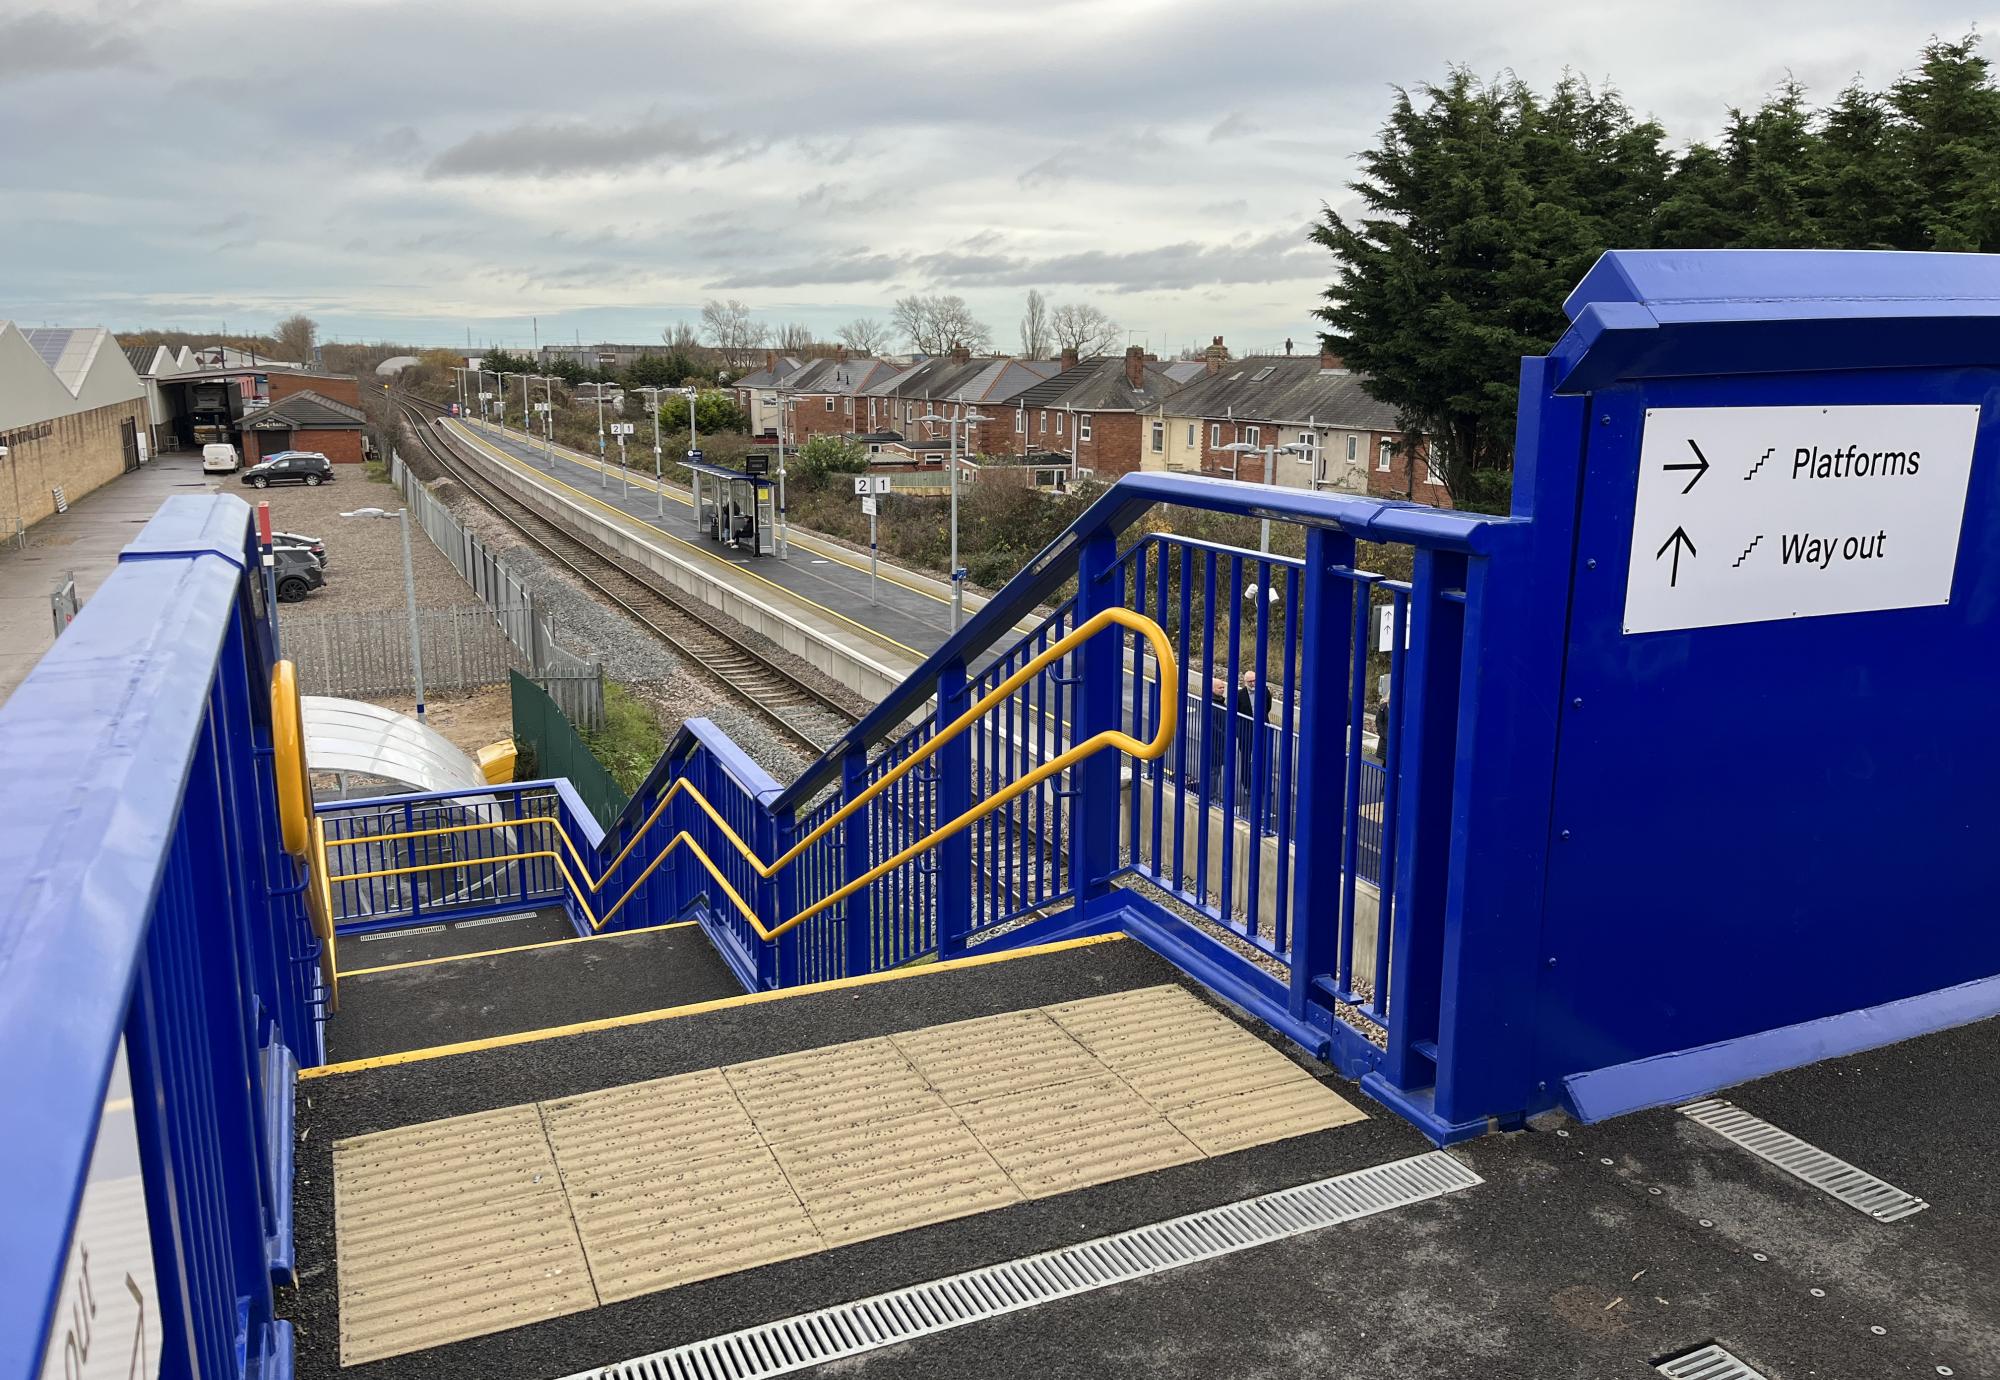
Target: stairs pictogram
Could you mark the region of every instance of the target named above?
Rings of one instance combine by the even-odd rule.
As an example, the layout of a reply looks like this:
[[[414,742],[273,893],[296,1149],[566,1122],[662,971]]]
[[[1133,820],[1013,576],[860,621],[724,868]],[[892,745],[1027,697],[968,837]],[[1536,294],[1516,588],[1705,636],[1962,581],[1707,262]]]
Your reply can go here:
[[[1740,567],[1763,539],[1760,533],[1732,564],[1732,568]]]

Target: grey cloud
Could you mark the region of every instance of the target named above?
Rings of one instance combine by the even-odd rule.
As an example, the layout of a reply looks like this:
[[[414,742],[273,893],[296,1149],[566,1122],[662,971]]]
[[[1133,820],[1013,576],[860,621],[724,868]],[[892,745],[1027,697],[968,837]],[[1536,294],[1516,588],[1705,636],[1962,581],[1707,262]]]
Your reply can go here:
[[[1263,127],[1242,110],[1231,110],[1207,132],[1207,140],[1212,143],[1243,137],[1257,132]]]
[[[507,129],[479,132],[442,151],[426,168],[427,178],[498,175],[546,178],[647,165],[673,158],[701,158],[720,153],[742,152],[746,142],[733,134],[705,135],[692,120],[648,118],[626,125],[600,125],[579,121],[527,121]]]
[[[856,253],[735,273],[711,285],[719,288],[786,287],[826,284],[846,284],[882,281],[896,276],[904,267],[903,262],[889,255]]]
[[[1222,243],[1182,242],[1129,251],[1091,251],[1037,258],[1027,256],[943,254],[920,256],[914,265],[939,282],[962,287],[1058,285],[1093,285],[1123,292],[1195,287],[1199,285],[1279,282],[1310,276],[1321,268],[1319,254],[1306,240],[1303,227]]]
[[[143,49],[129,33],[93,22],[42,11],[0,20],[0,82],[23,80],[36,76],[139,64],[143,59]]]

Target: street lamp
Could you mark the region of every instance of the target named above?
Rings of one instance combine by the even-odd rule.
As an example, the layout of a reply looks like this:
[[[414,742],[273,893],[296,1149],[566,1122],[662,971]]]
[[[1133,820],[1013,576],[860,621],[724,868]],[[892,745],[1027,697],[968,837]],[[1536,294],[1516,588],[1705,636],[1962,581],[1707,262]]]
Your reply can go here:
[[[608,487],[608,480],[606,470],[606,436],[603,412],[604,396],[604,385],[601,380],[592,384],[596,394],[598,434],[600,453],[600,487]]]
[[[656,516],[664,517],[664,494],[660,410],[660,397],[666,390],[656,386],[638,388],[642,394],[649,394],[649,408],[652,413],[654,441],[656,505]]]
[[[407,508],[392,512],[373,506],[340,513],[341,518],[372,519],[394,519],[400,522],[404,583],[409,619],[409,634],[415,696],[415,713],[420,722],[425,721],[425,705],[420,632],[414,583],[412,551]]]
[[[942,422],[947,424],[950,449],[950,557],[952,592],[952,626],[955,631],[963,622],[963,586],[965,571],[960,567],[958,537],[959,478],[958,451],[959,427],[968,427],[973,423],[993,419],[975,409],[958,418],[941,415],[933,411],[917,419],[928,424]]]
[[[1306,448],[1295,443],[1279,446],[1261,447],[1248,442],[1240,441],[1221,447],[1222,450],[1239,456],[1252,454],[1262,456],[1264,465],[1264,484],[1267,488],[1275,483],[1275,458],[1280,454],[1306,454]],[[1271,521],[1267,516],[1260,523],[1260,549],[1265,555],[1270,552]]]
[[[788,533],[786,499],[785,431],[790,395],[784,387],[780,386],[776,389],[778,400],[777,455],[778,507],[778,531],[777,546],[780,557],[788,557]]]

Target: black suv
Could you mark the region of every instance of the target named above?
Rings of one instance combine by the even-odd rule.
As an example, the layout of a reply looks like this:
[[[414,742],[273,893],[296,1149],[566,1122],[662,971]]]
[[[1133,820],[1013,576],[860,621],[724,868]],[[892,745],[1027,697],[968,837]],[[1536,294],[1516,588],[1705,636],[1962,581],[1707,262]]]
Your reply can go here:
[[[317,453],[289,451],[278,453],[243,471],[240,482],[260,489],[269,487],[272,483],[297,482],[315,486],[324,482],[331,482],[334,477],[332,465],[325,456]]]
[[[280,602],[296,602],[304,599],[312,592],[325,584],[324,572],[317,558],[307,548],[292,546],[276,546],[273,551],[276,592]]]

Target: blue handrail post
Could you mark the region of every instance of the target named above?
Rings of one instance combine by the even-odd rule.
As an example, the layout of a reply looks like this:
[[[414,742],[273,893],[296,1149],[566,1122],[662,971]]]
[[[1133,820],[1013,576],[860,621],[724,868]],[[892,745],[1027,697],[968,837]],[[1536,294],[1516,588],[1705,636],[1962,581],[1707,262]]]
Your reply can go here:
[[[1069,800],[1070,874],[1079,914],[1107,890],[1118,863],[1121,756],[1113,751],[1099,751],[1070,769],[1072,795]],[[1118,730],[1122,723],[1123,635],[1115,629],[1095,634],[1073,654],[1079,671],[1071,741],[1079,745],[1099,733]],[[1116,539],[1109,531],[1099,531],[1088,538],[1080,549],[1075,619],[1078,627],[1119,602],[1123,582],[1115,577]]]
[[[1465,605],[1445,592],[1465,590],[1468,561],[1462,556],[1419,549],[1415,556],[1411,599],[1411,646],[1393,709],[1398,746],[1398,851],[1394,882],[1387,1043],[1383,1071],[1389,1082],[1407,1093],[1435,1085],[1436,1068],[1417,1046],[1436,1047],[1442,996],[1451,827]]]
[[[972,832],[966,829],[937,845],[937,911],[939,956],[948,957],[964,952],[971,928],[973,880],[971,858]],[[939,749],[937,756],[937,797],[935,822],[940,825],[962,816],[972,806],[971,735],[969,731]],[[934,727],[939,734],[965,707],[967,675],[964,660],[955,660],[940,669]]]
[[[801,942],[806,926],[800,925],[780,936],[776,944],[764,944],[759,947],[771,955],[769,962],[774,986],[788,987],[799,983]],[[798,913],[801,869],[797,864],[782,869],[765,885],[774,902],[767,914],[767,924],[781,924]],[[781,815],[763,814],[768,841],[763,857],[779,858],[793,846],[797,827],[789,809]]]
[[[845,961],[844,976],[859,976],[872,970],[872,888],[861,888],[843,901]],[[870,865],[867,824],[870,807],[863,807],[840,825],[840,866],[837,885],[843,886],[868,870]],[[842,804],[856,799],[866,789],[869,763],[865,747],[850,747],[842,762]]]
[[[1342,851],[1332,843],[1355,819],[1344,810],[1340,783],[1345,779],[1345,747],[1350,717],[1360,709],[1347,698],[1348,669],[1355,629],[1349,585],[1335,573],[1336,568],[1353,568],[1355,539],[1332,529],[1308,528],[1300,601],[1303,629],[1299,683],[1305,688],[1299,732],[1295,837],[1303,843],[1294,860],[1289,1008],[1294,1018],[1306,1018],[1314,983],[1332,973],[1339,945]]]

